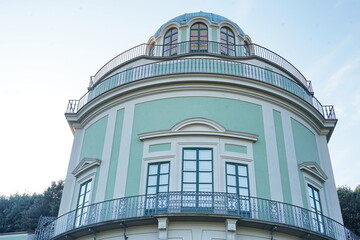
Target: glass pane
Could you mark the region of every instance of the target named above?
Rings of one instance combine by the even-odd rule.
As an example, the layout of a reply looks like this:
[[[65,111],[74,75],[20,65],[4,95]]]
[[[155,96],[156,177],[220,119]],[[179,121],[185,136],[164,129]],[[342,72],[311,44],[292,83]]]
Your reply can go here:
[[[196,184],[183,184],[183,191],[196,191]]]
[[[236,180],[235,176],[227,175],[227,185],[234,186],[236,186]]]
[[[184,171],[196,171],[196,161],[184,161]]]
[[[212,183],[212,173],[210,172],[200,172],[199,175],[199,182],[202,183]]]
[[[239,179],[239,187],[240,187],[248,188],[248,179],[245,177],[239,177],[238,181]]]
[[[161,175],[160,178],[159,184],[163,185],[164,184],[168,184],[168,175],[167,174],[165,175]]]
[[[196,150],[184,150],[184,159],[189,160],[196,160]]]
[[[165,186],[159,186],[159,192],[167,192],[168,190],[168,185],[163,185]]]
[[[157,170],[158,168],[157,164],[151,164],[153,165],[149,165],[149,174],[152,175],[157,174]]]
[[[227,173],[229,174],[231,174],[235,175],[235,165],[231,164],[227,164]]]
[[[319,195],[318,191],[314,190],[314,196],[316,200],[319,200]]]
[[[313,197],[313,194],[312,189],[309,185],[308,188],[308,193],[310,197]]]
[[[164,163],[160,165],[160,172],[161,174],[165,173],[169,173],[169,163]]]
[[[86,184],[87,186],[87,191],[90,191],[91,189],[92,181],[90,181]]]
[[[212,162],[210,161],[200,161],[199,164],[199,171],[212,171]]]
[[[236,190],[236,188],[234,187],[228,186],[227,188],[227,192],[230,193],[237,193]]]
[[[212,150],[199,150],[199,160],[212,160]]]
[[[239,189],[239,194],[243,196],[248,196],[248,189],[242,188]]]
[[[212,192],[212,184],[199,184],[199,191],[202,192]]]
[[[317,212],[321,213],[321,209],[320,202],[318,201],[316,201],[316,206]]]
[[[183,182],[196,182],[196,173],[194,172],[184,172],[183,175],[184,173],[183,178],[184,176]]]
[[[85,198],[84,202],[87,203],[89,202],[90,195],[88,192],[86,195],[85,193]]]
[[[247,167],[246,166],[238,165],[238,175],[241,176],[247,176]]]
[[[149,176],[148,179],[148,186],[152,186],[157,185],[157,176],[156,175],[154,176]]]
[[[147,191],[148,189],[147,194],[155,194],[156,192],[156,187],[148,187]]]
[[[83,195],[85,192],[85,186],[87,185],[82,185],[80,191],[80,195]]]
[[[80,195],[79,198],[78,207],[82,206],[82,205],[84,201],[84,195]]]

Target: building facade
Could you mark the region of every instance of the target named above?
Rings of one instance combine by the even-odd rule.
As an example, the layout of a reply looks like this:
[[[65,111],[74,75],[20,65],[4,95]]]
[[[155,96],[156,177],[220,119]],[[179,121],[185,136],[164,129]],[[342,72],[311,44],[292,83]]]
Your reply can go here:
[[[321,104],[315,97],[310,83],[293,65],[277,54],[261,46],[254,44],[238,25],[227,18],[212,13],[198,12],[181,15],[162,25],[146,44],[139,45],[117,56],[104,65],[90,80],[89,90],[81,99],[69,101],[66,117],[74,136],[73,146],[61,204],[58,217],[38,230],[37,237],[44,239],[170,239],[174,240],[297,239],[359,239],[342,225],[342,220],[328,148],[328,143],[337,121],[333,107]]]

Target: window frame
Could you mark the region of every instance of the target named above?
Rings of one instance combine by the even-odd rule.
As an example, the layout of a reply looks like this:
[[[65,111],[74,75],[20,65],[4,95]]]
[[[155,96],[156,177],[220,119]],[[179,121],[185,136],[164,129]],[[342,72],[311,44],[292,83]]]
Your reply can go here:
[[[211,190],[210,192],[214,192],[214,150],[213,148],[201,147],[183,147],[182,150],[182,172],[181,191],[184,192],[197,192],[195,193],[204,192],[208,192],[210,191],[201,191],[199,190],[200,180],[200,172],[211,172]],[[186,161],[184,157],[184,152],[187,150],[196,150],[196,170],[194,171],[184,171],[184,162]],[[195,172],[196,175],[195,186],[196,184],[195,191],[184,191],[184,172]],[[211,150],[211,160],[200,160],[199,157],[199,151],[201,150]],[[200,161],[211,161],[211,171],[200,171],[199,166]]]
[[[177,28],[173,27],[172,27],[165,33],[163,41],[163,56],[174,56],[178,54],[178,48],[179,32]],[[166,41],[168,38],[170,42],[166,43]],[[174,38],[175,35],[176,37],[176,39],[172,39]]]
[[[208,52],[208,38],[209,34],[208,27],[205,23],[201,22],[197,22],[193,24],[192,24],[190,28],[190,52]],[[206,30],[206,35],[204,36],[201,36],[201,32],[203,31]],[[207,39],[205,40],[201,40],[203,39],[200,39],[205,37]]]
[[[89,179],[88,179],[82,183],[80,185],[79,189],[77,202],[76,206],[75,217],[74,225],[75,227],[79,227],[83,225],[86,220],[86,219],[88,216],[89,211],[89,207],[91,200],[91,193],[93,185],[93,179],[91,178]],[[80,208],[80,201],[82,194],[82,190],[85,185],[84,195],[83,193],[83,196],[82,205]],[[85,201],[88,196],[88,200],[87,202]],[[89,186],[90,182],[91,184],[89,188]],[[80,211],[80,214],[77,213]],[[85,212],[83,211],[86,210]]]
[[[236,42],[235,35],[233,31],[228,27],[225,26],[220,28],[220,54],[228,56],[236,56],[236,47],[235,49]],[[225,39],[223,38],[222,37],[223,33],[225,35]],[[230,40],[231,38],[233,42],[228,41]]]
[[[310,204],[311,216],[311,220],[312,222],[315,226],[317,231],[321,233],[325,232],[324,231],[324,222],[322,205],[321,203],[320,190],[314,186],[310,184],[307,184],[308,199]],[[316,199],[315,193],[316,194],[318,199]],[[311,190],[311,195],[310,193]],[[319,207],[320,209],[317,208]]]
[[[163,192],[159,192],[160,182],[160,176],[163,175],[168,175],[168,180],[167,184],[161,184],[163,185],[167,185],[167,191],[165,192],[169,192],[170,178],[170,168],[171,166],[170,161],[165,161],[167,162],[156,162],[150,163],[148,164],[146,182],[145,191],[145,195],[150,195],[160,193],[165,193]],[[156,182],[156,189],[155,193],[148,194],[149,180],[149,176],[150,166],[154,166],[152,165],[157,165]],[[163,164],[168,164],[168,170],[167,174],[161,174],[161,165]],[[154,174],[153,174],[150,176],[154,176]]]

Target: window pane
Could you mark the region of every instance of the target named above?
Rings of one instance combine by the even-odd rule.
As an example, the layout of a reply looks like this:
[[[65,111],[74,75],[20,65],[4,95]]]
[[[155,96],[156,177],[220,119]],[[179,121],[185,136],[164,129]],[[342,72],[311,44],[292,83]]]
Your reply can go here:
[[[234,187],[228,186],[227,188],[227,192],[230,193],[237,193],[236,190],[236,188]]]
[[[147,194],[155,194],[156,192],[156,187],[148,187],[147,191],[148,189]]]
[[[184,171],[190,171],[188,170],[192,171],[196,171],[196,161],[184,161]]]
[[[199,160],[212,160],[212,150],[199,150]]]
[[[196,191],[196,184],[183,184],[183,191]]]
[[[149,174],[152,175],[157,174],[157,172],[158,166],[154,164],[153,165],[149,165]]]
[[[163,185],[165,186],[159,186],[159,192],[167,192],[168,190],[168,185]]]
[[[204,192],[212,192],[212,184],[199,184],[199,191]]]
[[[247,177],[239,177],[238,181],[239,179],[239,187],[240,187],[248,188],[248,181]]]
[[[80,195],[83,195],[85,192],[85,185],[86,187],[85,183],[83,186],[82,184],[80,191]]]
[[[184,150],[184,159],[189,160],[196,160],[196,150]]]
[[[247,167],[246,166],[238,165],[238,175],[241,176],[247,176]]]
[[[199,164],[199,171],[212,171],[212,162],[210,161],[200,161]]]
[[[157,176],[149,176],[148,179],[148,186],[153,186],[157,185]]]
[[[168,184],[168,175],[167,174],[165,175],[161,175],[160,178],[159,184],[163,185],[164,184]]]
[[[212,173],[210,172],[200,172],[199,175],[199,182],[202,183],[211,183],[212,181]]]
[[[230,174],[235,175],[235,165],[231,164],[227,164],[227,173]]]
[[[239,194],[243,196],[248,196],[248,189],[242,188],[239,189]]]
[[[169,163],[165,163],[161,164],[160,168],[160,172],[161,174],[165,173],[169,173]]]
[[[184,172],[183,178],[184,176],[184,182],[196,182],[196,172]]]
[[[227,185],[234,186],[236,186],[236,180],[235,176],[228,175],[227,178]]]

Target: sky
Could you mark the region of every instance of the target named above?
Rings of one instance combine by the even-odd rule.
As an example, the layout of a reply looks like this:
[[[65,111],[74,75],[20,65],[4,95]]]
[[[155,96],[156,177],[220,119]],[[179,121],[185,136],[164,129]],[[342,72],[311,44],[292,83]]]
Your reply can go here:
[[[195,0],[169,1],[159,0],[155,1],[85,0],[0,0],[0,182],[0,195],[41,193],[54,181],[65,179],[72,144],[73,136],[64,116],[68,100],[80,98],[87,90],[90,76],[95,74],[105,63],[116,55],[148,40],[162,24],[181,14],[201,11],[219,14],[237,23],[254,42],[277,53],[289,61],[300,70],[307,79],[312,81],[316,98],[324,105],[334,105],[336,114],[339,120],[329,143],[330,154],[337,187],[347,185],[353,189],[360,184],[360,99],[360,1],[356,0],[243,0],[199,1]]]

